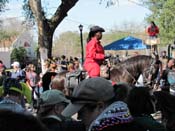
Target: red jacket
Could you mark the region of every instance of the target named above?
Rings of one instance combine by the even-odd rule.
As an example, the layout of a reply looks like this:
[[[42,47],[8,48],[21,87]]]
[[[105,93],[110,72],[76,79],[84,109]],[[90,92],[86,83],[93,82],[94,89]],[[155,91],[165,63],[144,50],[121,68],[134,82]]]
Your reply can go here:
[[[149,26],[147,31],[149,36],[155,36],[159,33],[159,29],[156,25],[155,27],[150,26],[150,28]]]
[[[98,63],[100,66],[101,64],[104,60],[105,55],[104,52],[103,46],[101,45],[100,41],[99,41],[95,38],[93,38],[87,43],[86,48],[86,57],[84,66],[85,65],[88,63],[93,61],[94,62]]]
[[[90,69],[91,71],[90,65],[91,67],[94,66],[94,68],[99,68],[102,63],[104,61],[105,53],[104,55],[104,50],[103,46],[102,46],[100,41],[98,41],[95,37],[93,38],[87,43],[86,48],[86,53],[84,65],[85,70],[89,71]],[[99,67],[97,67],[98,65]]]

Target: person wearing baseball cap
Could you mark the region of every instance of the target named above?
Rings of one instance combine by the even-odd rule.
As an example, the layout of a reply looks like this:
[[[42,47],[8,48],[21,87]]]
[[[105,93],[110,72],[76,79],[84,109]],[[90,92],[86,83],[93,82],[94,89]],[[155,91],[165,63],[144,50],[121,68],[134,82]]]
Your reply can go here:
[[[85,57],[84,68],[88,73],[89,77],[96,77],[100,76],[100,66],[107,57],[105,57],[104,49],[102,45],[101,45],[102,33],[106,31],[101,27],[99,26],[94,26],[90,28],[90,30],[87,41],[86,48],[86,53]]]
[[[40,107],[38,111],[38,116],[43,117],[45,117],[51,115],[55,115],[54,113],[58,112],[54,109],[58,109],[59,108],[58,107],[63,110],[65,106],[69,104],[69,101],[61,91],[54,89],[51,90],[48,90],[43,92],[40,97],[38,101]],[[59,111],[58,114],[60,114]],[[56,106],[57,108],[55,108]]]
[[[11,66],[20,67],[20,63],[18,61],[14,61],[11,65]]]
[[[13,70],[11,72],[11,76],[10,77],[18,80],[22,82],[25,82],[26,78],[26,74],[25,71],[20,68],[20,63],[18,61],[14,61],[11,65],[13,68]]]
[[[82,121],[85,125],[87,130],[90,129],[95,129],[97,125],[95,124],[96,122],[94,121],[102,121],[101,116],[107,120],[108,118],[106,119],[106,116],[113,119],[115,121],[111,121],[114,125],[117,124],[129,123],[133,120],[131,115],[130,114],[126,104],[124,102],[116,100],[116,96],[114,91],[114,87],[113,87],[111,82],[101,77],[94,77],[96,78],[91,78],[83,80],[74,90],[72,96],[71,98],[70,96],[71,102],[67,107],[63,110],[62,115],[66,117],[68,117],[72,116],[76,113],[78,113],[78,119]],[[102,127],[98,124],[98,128]],[[108,126],[110,125],[106,125],[106,127]],[[118,109],[123,109],[121,110]],[[114,114],[119,114],[117,115]]]

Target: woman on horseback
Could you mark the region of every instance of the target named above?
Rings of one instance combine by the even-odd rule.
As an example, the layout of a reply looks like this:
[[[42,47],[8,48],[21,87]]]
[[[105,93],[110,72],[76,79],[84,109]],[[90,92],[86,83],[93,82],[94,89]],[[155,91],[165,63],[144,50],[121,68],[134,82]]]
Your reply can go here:
[[[100,41],[102,38],[102,32],[106,32],[105,31],[102,27],[96,26],[94,26],[90,28],[90,30],[87,41],[86,50],[86,55],[85,59],[84,68],[88,73],[89,77],[95,77],[100,76],[100,66],[103,62],[105,59],[106,58],[110,56],[105,56],[104,49],[102,45],[101,46],[101,41]]]

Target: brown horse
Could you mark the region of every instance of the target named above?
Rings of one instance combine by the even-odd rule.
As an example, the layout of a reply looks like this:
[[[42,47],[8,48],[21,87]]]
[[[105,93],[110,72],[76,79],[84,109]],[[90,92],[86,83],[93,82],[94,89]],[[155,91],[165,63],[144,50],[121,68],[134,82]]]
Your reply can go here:
[[[142,74],[145,82],[147,81],[148,77],[148,75],[151,75],[151,80],[155,79],[155,78],[157,75],[158,67],[155,65],[156,61],[156,60],[150,56],[144,55],[139,55],[127,59],[116,65],[110,69],[110,80],[117,83],[120,82],[125,82],[131,84],[135,84],[137,81],[140,75]]]

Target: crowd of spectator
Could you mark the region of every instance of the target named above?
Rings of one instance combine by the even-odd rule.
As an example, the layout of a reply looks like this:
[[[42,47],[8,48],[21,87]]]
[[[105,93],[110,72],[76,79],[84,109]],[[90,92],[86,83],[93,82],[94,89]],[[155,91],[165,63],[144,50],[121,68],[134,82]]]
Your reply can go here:
[[[123,130],[128,131],[132,130],[137,131],[175,131],[175,97],[173,93],[174,89],[174,83],[169,80],[174,68],[175,61],[173,58],[169,59],[165,55],[157,58],[160,67],[156,83],[158,87],[154,90],[146,86],[138,87],[124,83],[116,83],[114,84],[109,80],[102,77],[88,78],[79,78],[83,70],[82,65],[78,58],[70,58],[69,60],[63,55],[60,60],[55,58],[46,60],[44,64],[45,68],[44,74],[36,71],[36,65],[31,63],[27,65],[25,69],[21,69],[18,60],[12,63],[13,70],[8,70],[1,61],[0,66],[0,128],[2,131],[15,129],[20,131],[19,127],[21,127],[23,131],[31,130],[46,131],[70,131],[74,130],[79,131],[106,131]],[[157,121],[152,115],[157,112],[161,112],[162,114],[161,118]],[[120,63],[120,59],[118,55],[116,58],[116,64]],[[74,78],[72,83],[70,78]],[[30,108],[26,108],[28,104]],[[161,99],[165,97],[167,99]],[[3,125],[9,125],[7,127]]]

